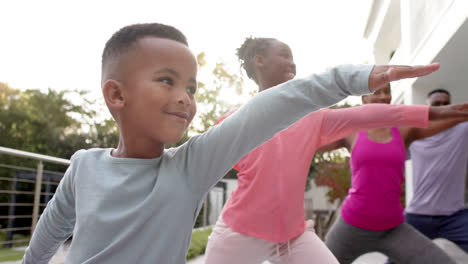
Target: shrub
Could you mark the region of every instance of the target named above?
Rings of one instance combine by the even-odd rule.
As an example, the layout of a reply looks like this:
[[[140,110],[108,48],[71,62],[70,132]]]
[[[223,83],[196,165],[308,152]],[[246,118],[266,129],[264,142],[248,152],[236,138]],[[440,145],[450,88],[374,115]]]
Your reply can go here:
[[[192,234],[192,237],[189,249],[187,255],[186,259],[189,260],[205,253],[207,242],[208,244],[208,238],[212,231],[211,227],[206,229],[194,231]]]

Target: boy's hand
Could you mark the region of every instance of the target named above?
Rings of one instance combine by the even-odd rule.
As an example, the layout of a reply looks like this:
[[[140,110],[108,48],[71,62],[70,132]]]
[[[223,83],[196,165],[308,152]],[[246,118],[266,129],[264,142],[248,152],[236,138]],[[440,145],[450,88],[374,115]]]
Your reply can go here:
[[[387,87],[390,82],[399,80],[409,78],[419,77],[427,75],[439,69],[441,64],[437,63],[433,63],[433,64],[422,66],[412,66],[390,65],[375,65],[370,75],[369,80],[369,87],[370,91],[375,91]]]

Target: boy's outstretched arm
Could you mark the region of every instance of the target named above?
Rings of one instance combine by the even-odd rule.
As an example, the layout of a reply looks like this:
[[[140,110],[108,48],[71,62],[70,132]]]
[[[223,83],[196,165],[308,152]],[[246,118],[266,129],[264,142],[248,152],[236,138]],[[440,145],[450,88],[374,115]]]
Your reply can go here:
[[[427,75],[437,70],[441,67],[439,63],[434,63],[429,65],[416,66],[396,65],[376,65],[373,69],[369,77],[369,90],[373,92],[374,91],[387,87],[390,82],[409,78],[422,77]]]
[[[182,147],[187,149],[187,165],[192,173],[188,180],[196,193],[202,196],[240,159],[252,150],[274,136],[278,132],[284,129],[311,112],[336,103],[350,95],[362,95],[386,87],[389,82],[404,78],[417,77],[434,71],[439,68],[438,64],[426,66],[391,66],[345,65],[336,67],[322,74],[315,74],[303,79],[292,80],[262,92],[253,97],[250,101],[219,125],[214,127],[202,135],[194,137]]]
[[[72,175],[73,163],[67,170],[58,187],[53,197],[48,203],[37,224],[28,247],[22,260],[22,264],[44,264],[48,263],[63,242],[71,236],[75,222],[75,202],[74,187]]]

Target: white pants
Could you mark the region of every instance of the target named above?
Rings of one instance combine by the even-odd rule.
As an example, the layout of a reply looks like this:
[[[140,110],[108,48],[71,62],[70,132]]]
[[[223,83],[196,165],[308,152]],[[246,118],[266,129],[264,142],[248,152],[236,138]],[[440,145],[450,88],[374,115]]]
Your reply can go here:
[[[313,221],[308,221],[305,232],[297,237],[282,243],[277,243],[238,233],[229,228],[220,217],[217,222],[209,239],[205,256],[206,264],[217,264],[221,263],[226,264],[260,264],[266,261],[276,264],[282,263],[289,264],[311,263],[330,264],[328,263],[338,264],[337,260],[315,233],[313,227]]]

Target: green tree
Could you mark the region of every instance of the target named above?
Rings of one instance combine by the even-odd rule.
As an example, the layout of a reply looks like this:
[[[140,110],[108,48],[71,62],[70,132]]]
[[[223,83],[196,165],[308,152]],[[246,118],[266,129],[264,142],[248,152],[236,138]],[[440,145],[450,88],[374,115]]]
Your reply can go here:
[[[217,120],[224,114],[230,110],[240,106],[231,103],[222,98],[220,95],[223,90],[232,89],[239,95],[243,92],[242,80],[239,75],[229,72],[224,62],[218,62],[212,71],[212,78],[210,78],[210,82],[206,83],[199,81],[198,84],[198,89],[196,95],[195,95],[199,111],[196,118],[189,129],[193,133],[203,133],[211,127],[215,125]],[[200,53],[197,57],[200,69],[203,70],[206,66],[205,53]]]
[[[87,92],[67,91],[56,91],[50,88],[46,93],[36,89],[22,91],[12,88],[4,83],[0,83],[0,142],[0,146],[47,155],[68,159],[79,149],[85,149],[100,146],[115,146],[118,141],[118,133],[114,121],[109,119],[99,122],[95,121],[96,112],[93,108],[95,101],[86,99]],[[0,164],[11,165],[36,169],[37,161],[29,159],[15,157],[8,155],[0,155]],[[64,172],[67,166],[45,163],[44,170]],[[0,176],[13,178],[18,171],[7,169],[2,165],[0,169]],[[32,191],[34,184],[21,182],[17,186],[17,190],[24,191]],[[17,202],[32,203],[34,197],[20,194],[16,196]],[[0,189],[5,190],[12,189],[12,182],[6,181],[0,181]],[[31,214],[31,208],[17,207],[17,213],[26,215]],[[28,226],[31,220],[17,219],[15,223],[20,226]],[[0,198],[1,202],[8,202],[11,198],[9,194],[1,194]],[[81,98],[81,103],[73,103],[69,97]],[[2,215],[6,215],[7,208],[1,207]],[[4,220],[0,225],[7,226]]]
[[[45,93],[35,89],[22,91],[11,88],[7,84],[0,83],[0,120],[1,146],[68,159],[77,149],[104,146],[114,146],[118,141],[118,132],[117,127],[112,119],[107,119],[100,122],[95,122],[96,112],[93,108],[95,101],[85,99],[88,92],[68,91],[58,91],[50,89]],[[78,97],[84,100],[81,104],[74,103],[67,97]]]

